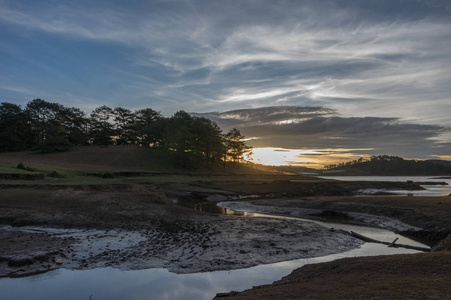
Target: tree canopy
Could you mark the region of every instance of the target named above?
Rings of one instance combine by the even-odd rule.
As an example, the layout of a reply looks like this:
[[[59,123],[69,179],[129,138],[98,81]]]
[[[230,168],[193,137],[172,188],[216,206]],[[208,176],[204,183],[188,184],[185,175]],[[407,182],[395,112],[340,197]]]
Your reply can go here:
[[[77,108],[69,108],[57,103],[48,102],[41,99],[36,99],[29,102],[24,109],[15,104],[4,102],[0,104],[0,151],[36,150],[43,152],[66,151],[72,146],[89,145],[134,145],[161,149],[173,153],[174,161],[182,167],[191,168],[202,165],[211,167],[222,162],[230,161],[236,164],[244,160],[245,155],[250,152],[251,147],[247,146],[239,130],[234,128],[224,135],[218,124],[206,118],[193,116],[184,111],[179,111],[167,118],[150,108],[133,111],[129,109],[121,107],[112,108],[104,105],[94,109],[90,114],[86,114]]]

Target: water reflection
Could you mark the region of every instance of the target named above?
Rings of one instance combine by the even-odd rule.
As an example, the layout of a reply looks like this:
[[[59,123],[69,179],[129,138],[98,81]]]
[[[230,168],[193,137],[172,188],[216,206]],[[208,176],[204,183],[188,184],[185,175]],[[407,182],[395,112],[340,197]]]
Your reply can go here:
[[[413,191],[399,190],[398,191],[381,189],[370,191],[370,193],[381,192],[386,192],[393,193],[398,195],[407,196],[415,196],[434,197],[445,196],[450,195],[451,191],[451,178],[447,177],[419,176],[320,176],[320,178],[337,180],[344,181],[388,181],[392,182],[394,181],[405,182],[409,181],[416,182],[421,182],[425,183],[430,182],[443,182],[448,184],[446,185],[431,185],[425,184],[421,186],[426,190]]]
[[[281,216],[234,210],[227,208],[232,202],[207,202],[195,203],[191,202],[184,205],[184,206],[201,211],[211,213],[216,213],[226,215],[235,215],[247,217],[263,217],[270,218],[293,219],[299,220],[307,222],[312,222],[330,229],[340,229],[348,232],[352,231],[373,239],[384,242],[391,242],[396,239],[398,244],[402,244],[407,245],[425,248],[430,248],[426,244],[415,241],[391,231],[380,228],[350,224],[325,221],[320,221],[313,219],[308,219],[296,217]]]
[[[206,299],[212,299],[218,292],[241,291],[259,285],[271,283],[287,275],[293,270],[307,264],[331,261],[339,258],[365,256],[416,253],[420,251],[398,248],[390,248],[384,245],[371,243],[365,243],[360,248],[337,254],[320,257],[294,260],[271,264],[257,266],[245,269],[188,274],[177,274],[171,273],[166,269],[153,269],[130,271],[123,271],[111,268],[88,270],[71,270],[61,269],[30,277],[20,278],[6,278],[0,279],[0,299],[4,300],[15,299],[59,299],[74,300],[84,299],[88,300],[107,299],[111,300],[120,299],[154,299],[158,300],[175,299],[193,300]],[[375,228],[342,224],[319,222],[326,226],[356,231],[366,235],[379,234],[392,241],[394,233],[384,230]],[[247,216],[268,216],[251,213],[237,212],[230,209],[219,207],[214,202],[196,204],[199,210],[227,214],[237,214]]]
[[[256,215],[253,213],[238,211],[233,210],[225,207],[217,206],[218,202],[216,201],[198,202],[187,201],[189,202],[179,202],[178,204],[184,207],[186,207],[199,211],[218,214],[227,215],[234,215],[238,216],[251,217]]]
[[[383,245],[366,243],[360,248],[343,253],[314,258],[302,259],[252,267],[246,269],[189,274],[177,274],[171,273],[165,269],[152,269],[132,271],[125,271],[109,268],[89,270],[68,270],[62,269],[32,277],[22,278],[4,278],[0,280],[0,299],[64,299],[68,300],[83,299],[88,300],[91,295],[93,300],[102,299],[128,299],[143,300],[154,299],[158,300],[175,299],[211,299],[219,292],[225,292],[233,290],[240,291],[259,285],[271,283],[285,276],[295,269],[307,264],[325,262],[340,258],[349,257],[368,256],[386,254],[414,253],[418,251],[395,248],[389,248]]]

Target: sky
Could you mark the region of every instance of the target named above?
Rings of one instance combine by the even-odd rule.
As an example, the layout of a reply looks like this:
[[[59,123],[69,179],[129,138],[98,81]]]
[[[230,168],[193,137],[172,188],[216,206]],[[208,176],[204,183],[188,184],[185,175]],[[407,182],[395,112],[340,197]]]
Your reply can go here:
[[[226,131],[236,126],[246,137],[248,144],[254,147],[254,161],[269,164],[289,164],[315,167],[362,157],[385,154],[420,159],[451,159],[451,0],[380,0],[298,1],[294,0],[148,1],[129,1],[0,0],[0,101],[24,105],[37,98],[81,109],[88,113],[96,107],[103,105],[133,109],[152,108],[167,116],[182,110],[214,120]]]

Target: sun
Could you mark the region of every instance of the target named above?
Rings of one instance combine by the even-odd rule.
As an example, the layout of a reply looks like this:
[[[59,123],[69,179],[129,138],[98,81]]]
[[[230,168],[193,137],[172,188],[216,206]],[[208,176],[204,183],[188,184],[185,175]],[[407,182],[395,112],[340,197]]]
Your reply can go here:
[[[252,162],[260,164],[277,166],[275,165],[286,165],[293,164],[297,159],[298,154],[298,150],[285,149],[281,148],[266,147],[264,148],[253,148],[252,151],[253,152],[252,157]]]

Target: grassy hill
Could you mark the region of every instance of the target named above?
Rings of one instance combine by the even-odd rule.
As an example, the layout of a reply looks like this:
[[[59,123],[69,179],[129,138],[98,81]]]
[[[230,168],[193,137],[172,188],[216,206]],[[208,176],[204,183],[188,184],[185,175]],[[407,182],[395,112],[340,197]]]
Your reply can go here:
[[[93,184],[142,182],[146,177],[151,176],[153,181],[202,180],[202,176],[217,176],[244,175],[248,176],[257,175],[275,175],[288,174],[267,166],[258,165],[242,164],[238,167],[228,164],[225,169],[221,164],[211,168],[186,169],[177,167],[172,158],[172,154],[161,150],[135,146],[112,146],[108,147],[94,146],[87,146],[83,147],[76,147],[69,151],[43,154],[29,151],[0,153],[0,179],[16,179],[14,180],[3,180],[2,184],[22,184],[26,181],[37,180],[36,184]],[[175,178],[174,175],[186,175]],[[20,163],[21,168],[17,168]]]
[[[177,170],[174,165],[170,163],[169,154],[159,150],[133,146],[117,146],[105,147],[93,146],[91,147],[76,147],[69,151],[44,154],[31,152],[32,151],[17,152],[1,153],[0,158],[0,166],[5,167],[14,167],[20,162],[27,166],[31,166],[37,168],[49,169],[73,170],[89,172],[104,171],[123,171],[136,172],[140,171],[157,172],[173,172]]]

